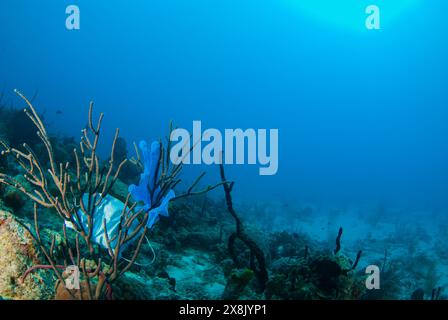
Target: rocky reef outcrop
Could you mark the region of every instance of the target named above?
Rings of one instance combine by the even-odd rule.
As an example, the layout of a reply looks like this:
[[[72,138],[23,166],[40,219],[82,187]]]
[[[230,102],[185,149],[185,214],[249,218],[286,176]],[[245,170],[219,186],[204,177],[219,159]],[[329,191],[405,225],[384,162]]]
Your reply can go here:
[[[53,291],[47,274],[42,271],[35,272],[24,280],[21,278],[27,270],[33,266],[41,263],[41,259],[33,241],[32,237],[11,213],[7,211],[0,210],[0,296],[4,299],[27,300],[50,299],[53,295]]]

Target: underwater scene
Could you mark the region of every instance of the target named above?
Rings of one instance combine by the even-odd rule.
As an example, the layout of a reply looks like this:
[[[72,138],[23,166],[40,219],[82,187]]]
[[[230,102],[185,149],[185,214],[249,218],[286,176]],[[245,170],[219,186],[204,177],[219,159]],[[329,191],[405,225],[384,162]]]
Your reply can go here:
[[[357,300],[446,300],[448,296],[448,106],[448,1],[439,0],[137,0],[133,1],[79,0],[0,0],[0,300],[174,300],[178,301]]]

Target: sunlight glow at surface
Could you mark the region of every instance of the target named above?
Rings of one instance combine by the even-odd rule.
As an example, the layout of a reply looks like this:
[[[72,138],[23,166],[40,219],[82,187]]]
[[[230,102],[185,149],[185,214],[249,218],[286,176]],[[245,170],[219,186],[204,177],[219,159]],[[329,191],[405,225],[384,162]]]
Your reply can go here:
[[[300,13],[318,21],[320,23],[327,23],[339,27],[348,28],[354,30],[365,30],[365,20],[367,16],[364,10],[370,5],[376,5],[380,8],[382,28],[393,22],[408,10],[416,7],[422,0],[286,0],[292,7],[298,9]]]

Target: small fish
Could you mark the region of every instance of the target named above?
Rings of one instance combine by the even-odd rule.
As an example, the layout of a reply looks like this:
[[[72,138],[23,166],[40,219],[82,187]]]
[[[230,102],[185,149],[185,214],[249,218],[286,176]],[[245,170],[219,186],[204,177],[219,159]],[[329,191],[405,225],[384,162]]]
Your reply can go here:
[[[56,112],[57,115],[61,115],[64,113],[62,111],[58,109]]]

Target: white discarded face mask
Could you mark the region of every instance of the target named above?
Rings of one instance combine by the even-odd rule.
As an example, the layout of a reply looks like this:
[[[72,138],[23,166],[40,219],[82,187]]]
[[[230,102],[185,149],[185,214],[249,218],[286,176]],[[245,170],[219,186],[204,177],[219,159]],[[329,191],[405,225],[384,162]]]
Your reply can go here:
[[[113,238],[117,235],[119,229],[124,208],[124,203],[109,195],[107,195],[96,208],[93,214],[92,241],[102,246],[103,248],[108,249],[108,247],[104,225],[104,221],[106,222],[107,236],[110,240],[110,245],[113,250],[117,244],[117,239]],[[87,232],[88,224],[86,215],[80,210],[78,213],[81,221],[76,221],[76,223],[83,227]],[[135,218],[128,230],[128,234],[131,234],[139,225],[139,221]],[[75,230],[74,225],[70,222],[66,222],[67,227]],[[86,193],[83,197],[84,204],[87,204],[88,200],[88,196]],[[138,235],[136,235],[133,240],[138,239]],[[127,245],[131,244],[134,241],[129,241]],[[122,252],[125,248],[121,248]],[[128,214],[133,214],[132,212]]]

